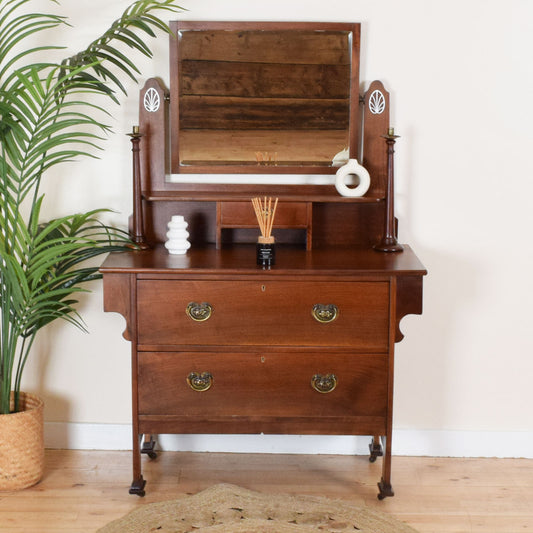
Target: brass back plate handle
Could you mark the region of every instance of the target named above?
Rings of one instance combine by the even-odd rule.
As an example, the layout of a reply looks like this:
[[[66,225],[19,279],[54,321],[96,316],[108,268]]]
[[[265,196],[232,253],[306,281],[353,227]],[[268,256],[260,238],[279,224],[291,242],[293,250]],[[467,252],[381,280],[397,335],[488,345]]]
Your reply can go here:
[[[191,389],[198,392],[202,392],[206,391],[213,385],[214,379],[211,373],[207,372],[199,373],[195,372],[191,372],[187,377],[187,382]]]
[[[335,374],[329,374],[323,375],[319,374],[315,374],[311,380],[311,387],[318,392],[323,394],[332,392],[336,388],[337,384],[337,378]]]
[[[329,323],[335,320],[339,314],[339,310],[337,306],[333,304],[315,304],[312,309],[312,315],[318,322],[323,323]]]
[[[213,311],[213,307],[207,302],[200,303],[192,302],[187,305],[186,309],[186,313],[188,317],[197,322],[202,322],[208,320],[211,316]]]

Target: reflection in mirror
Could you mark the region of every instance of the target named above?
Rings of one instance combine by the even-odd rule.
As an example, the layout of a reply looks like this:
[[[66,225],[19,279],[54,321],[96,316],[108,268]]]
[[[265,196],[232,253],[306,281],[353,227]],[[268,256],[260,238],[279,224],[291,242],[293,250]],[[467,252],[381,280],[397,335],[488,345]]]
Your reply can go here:
[[[202,166],[207,173],[211,167],[244,166],[243,172],[276,172],[281,167],[301,168],[304,174],[309,167],[329,168],[345,162],[352,141],[350,119],[353,30],[353,25],[344,25],[347,29],[337,30],[296,29],[192,29],[180,28],[178,32],[179,146],[179,168],[173,171],[190,171]]]

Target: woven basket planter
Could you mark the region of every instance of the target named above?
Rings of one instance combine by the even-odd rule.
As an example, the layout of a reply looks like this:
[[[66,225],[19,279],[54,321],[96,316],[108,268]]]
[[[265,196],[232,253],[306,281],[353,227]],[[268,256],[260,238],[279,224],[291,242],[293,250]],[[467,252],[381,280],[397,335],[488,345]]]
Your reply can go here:
[[[0,491],[7,491],[20,490],[34,485],[42,478],[44,466],[43,401],[37,397],[31,394],[20,392],[21,412],[0,415]]]

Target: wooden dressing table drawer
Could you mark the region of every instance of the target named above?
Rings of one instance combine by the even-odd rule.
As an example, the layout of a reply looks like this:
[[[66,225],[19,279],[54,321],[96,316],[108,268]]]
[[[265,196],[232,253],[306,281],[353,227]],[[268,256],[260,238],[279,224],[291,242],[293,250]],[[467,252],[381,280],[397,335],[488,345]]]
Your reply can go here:
[[[219,207],[220,211],[220,224],[224,227],[257,227],[257,219],[250,201],[248,200],[244,202],[221,202]],[[283,208],[276,212],[275,226],[285,228],[295,228],[299,227],[306,228],[309,224],[309,218],[310,204],[307,202],[283,202]]]
[[[388,363],[386,355],[333,353],[243,353],[145,352],[139,354],[138,371],[139,415],[178,415],[183,417],[204,418],[240,416],[245,417],[325,417],[348,413],[352,416],[385,417],[387,404],[387,381]]]
[[[139,280],[137,284],[138,319],[138,343],[147,347],[196,345],[201,346],[223,345],[314,346],[349,346],[355,351],[386,352],[388,348],[389,282],[349,282],[221,281]]]

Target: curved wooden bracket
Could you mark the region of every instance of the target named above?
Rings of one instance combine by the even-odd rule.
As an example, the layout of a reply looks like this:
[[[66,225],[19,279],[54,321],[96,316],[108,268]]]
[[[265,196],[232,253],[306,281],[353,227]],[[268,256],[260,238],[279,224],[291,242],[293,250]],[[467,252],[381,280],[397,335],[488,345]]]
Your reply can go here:
[[[126,329],[122,335],[126,340],[131,341],[132,337],[131,332],[131,314],[130,297],[131,293],[130,276],[116,273],[103,274],[104,294],[104,312],[116,312],[122,315],[126,321]]]
[[[396,327],[395,342],[399,342],[405,337],[400,330],[399,324],[402,318],[409,314],[422,314],[422,276],[398,276],[397,281],[396,308]]]

